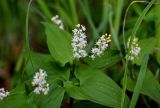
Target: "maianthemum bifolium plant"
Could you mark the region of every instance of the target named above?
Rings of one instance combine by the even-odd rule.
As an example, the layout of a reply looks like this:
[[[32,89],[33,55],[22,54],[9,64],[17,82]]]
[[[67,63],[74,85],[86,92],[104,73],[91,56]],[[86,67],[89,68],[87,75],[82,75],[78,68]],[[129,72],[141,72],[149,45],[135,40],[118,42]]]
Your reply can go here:
[[[65,26],[62,19],[57,15],[51,18],[51,21],[46,21],[42,23],[45,29],[45,33],[47,38],[47,44],[50,54],[44,54],[31,51],[29,45],[28,38],[28,23],[29,11],[32,0],[29,2],[26,20],[26,31],[25,54],[25,59],[24,68],[22,73],[17,73],[13,87],[9,92],[1,88],[0,91],[0,108],[62,108],[86,108],[90,107],[95,108],[106,108],[110,107],[119,108],[135,108],[140,94],[147,96],[152,99],[160,105],[160,87],[159,82],[155,79],[153,75],[147,66],[149,55],[152,53],[155,46],[156,40],[155,38],[150,38],[142,39],[138,40],[136,33],[146,14],[155,2],[155,0],[149,2],[138,18],[129,37],[127,38],[127,42],[125,42],[125,37],[123,37],[124,43],[124,52],[119,45],[119,41],[116,35],[116,28],[113,27],[112,23],[112,19],[109,19],[110,23],[110,28],[111,33],[105,33],[90,44],[87,33],[88,29],[83,25],[77,23],[72,30],[68,30]],[[104,71],[109,67],[114,68],[115,65],[120,63],[118,62],[122,62],[123,66],[122,73],[122,77],[120,83],[117,83],[111,76],[107,75]],[[128,95],[128,92],[133,92],[132,96]],[[68,102],[68,106],[62,106]],[[113,46],[119,50],[112,49]],[[83,102],[88,102],[88,104],[83,104]],[[139,67],[134,69],[134,65],[135,66]],[[79,3],[82,5],[82,2]],[[125,22],[123,26],[124,28]]]

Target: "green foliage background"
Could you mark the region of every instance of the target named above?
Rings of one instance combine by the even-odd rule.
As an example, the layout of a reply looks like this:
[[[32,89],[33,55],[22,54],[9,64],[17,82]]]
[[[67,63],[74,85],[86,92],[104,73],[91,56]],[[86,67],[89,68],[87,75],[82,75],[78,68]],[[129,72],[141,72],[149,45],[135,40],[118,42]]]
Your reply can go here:
[[[134,2],[131,0],[33,0],[31,6],[27,7],[29,2],[28,0],[0,0],[0,69],[2,82],[1,87],[4,87],[10,90],[11,94],[6,98],[0,102],[0,107],[7,108],[61,108],[86,108],[90,107],[95,108],[106,108],[110,107],[133,108],[160,108],[160,87],[159,83],[160,77],[159,69],[160,65],[160,16],[160,6],[157,0],[138,2]],[[79,61],[74,61],[72,57],[72,49],[71,45],[72,31],[77,23],[85,25],[87,29],[88,43],[87,51],[89,52],[97,39],[106,32],[112,34],[112,42],[110,46],[102,56],[92,60],[88,57],[85,58]],[[48,95],[36,95],[33,93],[34,87],[32,87],[31,83],[33,76],[38,70],[40,68],[44,69],[48,75],[47,79],[50,85],[50,91]],[[133,37],[135,36],[139,38],[139,44],[141,48],[141,52],[139,58],[131,63],[125,62],[125,55],[126,51],[125,46],[127,40],[129,36]],[[51,20],[51,18],[58,14],[64,23],[65,30],[59,29]],[[72,68],[74,68],[74,73],[72,73]],[[29,13],[27,18],[27,9]]]

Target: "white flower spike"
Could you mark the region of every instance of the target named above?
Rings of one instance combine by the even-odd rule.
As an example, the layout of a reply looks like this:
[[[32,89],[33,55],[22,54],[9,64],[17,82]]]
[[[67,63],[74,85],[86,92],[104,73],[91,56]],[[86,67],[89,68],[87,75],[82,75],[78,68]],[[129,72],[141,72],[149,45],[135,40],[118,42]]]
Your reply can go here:
[[[71,31],[73,31],[73,34],[72,44],[73,52],[73,57],[77,59],[79,59],[83,57],[86,57],[87,55],[87,51],[86,53],[85,49],[87,45],[87,37],[85,33],[86,28],[82,25],[78,24],[77,24],[75,29]]]
[[[10,94],[9,92],[4,90],[4,88],[0,88],[0,100],[2,100]]]
[[[96,44],[94,48],[92,48],[91,52],[91,56],[89,56],[93,59],[95,59],[96,56],[101,56],[108,47],[110,42],[111,42],[111,35],[109,34],[110,35],[106,34],[104,35],[102,35],[98,41],[97,40]]]
[[[132,42],[130,38],[129,37],[127,44],[127,49],[129,50],[127,56],[126,54],[126,59],[130,61],[133,61],[140,53],[141,49],[138,44],[138,38],[134,37]]]
[[[47,95],[49,91],[49,85],[46,81],[46,79],[47,75],[45,71],[41,69],[39,69],[39,73],[38,71],[33,78],[32,83],[33,86],[37,86],[36,87],[34,90],[34,91],[36,94],[45,93],[43,94]]]
[[[64,26],[62,21],[59,16],[60,15],[55,15],[55,16],[51,18],[51,22],[52,21],[59,26],[60,29],[64,29]]]

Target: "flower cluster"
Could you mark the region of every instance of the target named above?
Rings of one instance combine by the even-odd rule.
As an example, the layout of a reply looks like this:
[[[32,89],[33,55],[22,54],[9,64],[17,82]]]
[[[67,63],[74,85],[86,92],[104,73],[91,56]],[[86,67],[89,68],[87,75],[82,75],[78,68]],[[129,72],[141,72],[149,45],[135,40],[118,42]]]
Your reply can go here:
[[[111,35],[109,34],[110,35],[106,34],[104,35],[102,35],[98,41],[97,40],[96,44],[94,48],[92,48],[91,52],[91,56],[89,56],[93,59],[97,56],[101,56],[99,55],[103,54],[104,51],[108,48],[109,44],[111,41]]]
[[[73,30],[72,48],[73,46],[73,57],[77,59],[84,57],[86,57],[88,55],[85,49],[86,49],[87,43],[87,37],[85,33],[86,29],[83,25],[79,24],[75,26],[77,27]],[[93,59],[97,56],[98,56],[102,55],[107,48],[108,48],[109,44],[111,41],[111,35],[105,34],[106,35],[102,35],[98,41],[96,43],[95,47],[91,49],[91,56],[89,56]]]
[[[36,94],[45,93],[43,94],[47,95],[49,91],[49,85],[46,81],[46,79],[47,75],[45,71],[41,69],[39,69],[39,73],[38,71],[33,78],[32,85],[37,87],[34,89],[35,94],[36,92]]]
[[[52,21],[59,26],[60,29],[64,29],[64,26],[62,21],[59,17],[59,15],[57,15],[53,17],[52,16],[51,21]]]
[[[2,100],[10,94],[9,92],[4,90],[4,88],[0,88],[0,100]]]
[[[87,45],[87,38],[86,40],[87,37],[85,33],[86,28],[82,25],[78,24],[77,26],[76,24],[76,27],[73,31],[72,48],[73,46],[73,57],[77,59],[81,58],[82,57],[86,57],[87,55],[86,51],[85,50],[85,49]]]
[[[129,38],[127,44],[128,54],[126,55],[126,59],[132,61],[140,54],[141,49],[138,44],[138,38],[134,37],[132,41],[131,38]]]

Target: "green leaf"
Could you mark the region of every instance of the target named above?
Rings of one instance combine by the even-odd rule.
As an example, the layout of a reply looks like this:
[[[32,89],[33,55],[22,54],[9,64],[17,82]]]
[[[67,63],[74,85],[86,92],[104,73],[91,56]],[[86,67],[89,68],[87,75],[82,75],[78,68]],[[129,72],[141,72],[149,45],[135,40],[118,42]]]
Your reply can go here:
[[[141,93],[149,97],[155,101],[160,105],[160,85],[158,81],[156,80],[151,71],[147,70],[145,78],[142,86]],[[136,83],[136,80],[132,79],[134,78],[128,77],[127,85],[127,89],[130,91],[133,91]]]
[[[48,78],[46,79],[53,81],[51,80],[62,79],[67,80],[69,79],[70,71],[69,67],[67,65],[64,67],[63,68],[57,65],[57,64],[49,54],[43,54],[32,52],[31,55],[31,61],[28,62],[26,66],[24,76],[26,79],[31,78],[33,78],[33,75],[38,71],[39,71],[40,68],[46,71],[48,75]]]
[[[121,95],[122,92],[120,87],[111,79],[109,77],[99,70],[96,69],[85,65],[82,65],[77,68],[75,73],[76,77],[80,80],[80,88],[79,86],[80,91],[85,97],[86,99],[84,100],[89,100],[96,103],[107,106],[114,107],[120,107]],[[129,100],[130,99],[126,98],[125,103],[126,107],[129,101]]]
[[[64,87],[68,95],[73,98],[79,100],[84,100],[88,98],[84,95],[83,94],[80,90],[80,89],[77,85],[76,87],[72,81],[67,81],[65,82],[64,83]]]
[[[144,39],[139,42],[139,46],[141,47],[141,51],[139,56],[138,57],[134,62],[138,65],[141,65],[141,61],[143,61],[143,58],[145,54],[151,54],[152,53],[154,48],[156,44],[156,41],[158,41],[154,38],[147,38],[149,39]]]
[[[108,50],[106,51],[105,51],[103,55],[99,57],[97,57],[93,60],[90,58],[86,58],[85,61],[87,64],[93,67],[98,68],[106,68],[115,64],[121,60],[121,59],[118,53],[116,52],[118,51]]]
[[[143,60],[142,64],[138,77],[137,82],[135,86],[132,98],[130,103],[129,108],[135,108],[139,95],[142,88],[143,83],[145,76],[147,68],[147,64],[149,56],[147,54],[146,57],[145,55],[143,59],[144,61]]]
[[[62,87],[58,87],[53,90],[51,89],[48,95],[40,97],[40,99],[38,100],[40,100],[38,104],[39,107],[37,108],[60,108],[64,95],[65,91]]]
[[[52,56],[56,61],[60,63],[61,66],[64,66],[66,63],[71,62],[72,62],[72,52],[71,39],[71,35],[67,32],[64,30],[59,29],[57,26],[51,23],[50,23],[44,22],[46,23],[43,23],[45,27],[45,31],[47,36],[47,42],[49,50]]]

